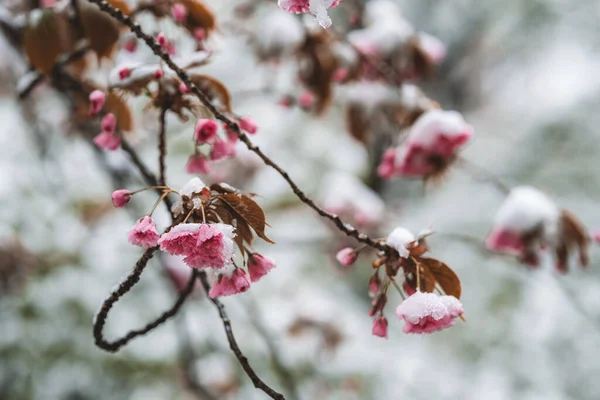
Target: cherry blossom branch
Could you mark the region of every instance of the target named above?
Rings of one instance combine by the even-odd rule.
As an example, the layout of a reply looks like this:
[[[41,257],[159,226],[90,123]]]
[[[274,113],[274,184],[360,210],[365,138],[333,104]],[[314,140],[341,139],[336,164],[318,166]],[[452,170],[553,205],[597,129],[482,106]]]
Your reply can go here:
[[[154,38],[143,32],[140,25],[104,0],[87,0],[97,5],[100,9],[128,27],[137,37],[145,42],[147,46],[169,66],[211,113],[219,120],[227,125],[235,133],[248,149],[258,155],[265,164],[277,171],[288,184],[297,197],[321,216],[333,222],[340,231],[360,242],[382,251],[392,251],[394,250],[382,242],[374,240],[349,224],[345,223],[336,215],[328,212],[321,208],[311,199],[307,196],[291,178],[288,173],[264,153],[251,141],[245,133],[241,131],[237,123],[218,110],[203,91],[196,86],[185,71],[176,64],[168,54],[164,52]]]
[[[96,345],[106,351],[111,352],[116,352],[134,338],[146,334],[159,326],[175,315],[176,315],[186,299],[193,290],[197,274],[194,270],[185,289],[180,295],[174,305],[157,318],[140,329],[132,330],[122,337],[112,341],[106,340],[103,334],[103,329],[110,310],[117,302],[137,284],[143,271],[158,249],[158,247],[154,247],[146,250],[136,264],[133,270],[119,286],[104,302],[94,321],[94,326],[93,331]]]
[[[226,335],[231,349],[242,367],[256,388],[261,390],[273,399],[278,400],[285,400],[285,397],[271,388],[263,381],[260,378],[252,368],[249,362],[240,349],[235,338],[229,317],[223,304],[216,298],[210,298],[210,301],[215,305],[218,310],[221,321],[222,320]],[[210,285],[205,271],[200,270],[199,273],[200,280],[206,293],[210,292]]]
[[[159,129],[158,142],[159,156],[158,160],[159,168],[158,183],[162,186],[166,185],[166,175],[165,177],[166,169],[165,161],[166,155],[166,113],[168,109],[166,106],[163,106],[160,111],[159,120]]]

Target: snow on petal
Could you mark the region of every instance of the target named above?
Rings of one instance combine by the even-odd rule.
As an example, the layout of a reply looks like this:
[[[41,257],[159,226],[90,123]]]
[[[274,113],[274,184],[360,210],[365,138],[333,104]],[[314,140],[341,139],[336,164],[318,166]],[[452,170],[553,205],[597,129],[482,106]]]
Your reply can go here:
[[[160,236],[157,231],[156,225],[153,219],[148,216],[146,216],[137,221],[130,231],[128,235],[128,239],[130,243],[139,246],[147,248],[153,247],[157,245]]]
[[[459,300],[452,296],[441,296],[431,293],[425,293],[418,291],[402,302],[395,310],[397,317],[405,321],[405,325],[403,329],[404,333],[415,333],[417,334],[430,333],[444,329],[454,325],[455,323],[454,319],[463,313],[463,307]]]
[[[207,187],[205,183],[198,177],[195,177],[190,180],[181,188],[179,192],[181,196],[186,196],[191,198],[193,194],[197,194],[201,193],[203,189]]]
[[[391,247],[398,251],[400,256],[406,258],[409,256],[410,252],[407,246],[411,242],[415,241],[415,236],[411,232],[404,228],[398,227],[391,232],[388,237],[386,243]]]

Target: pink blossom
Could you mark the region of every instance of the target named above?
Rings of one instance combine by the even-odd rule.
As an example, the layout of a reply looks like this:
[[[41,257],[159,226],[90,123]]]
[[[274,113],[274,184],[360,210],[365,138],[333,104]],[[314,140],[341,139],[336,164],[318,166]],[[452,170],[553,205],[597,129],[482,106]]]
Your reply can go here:
[[[229,274],[226,272],[218,275],[209,292],[209,297],[213,298],[231,295],[246,292],[250,287],[250,282],[244,270],[236,268]]]
[[[161,69],[157,69],[153,74],[153,78],[156,80],[160,80],[164,75],[164,73]]]
[[[121,190],[115,190],[112,194],[112,202],[115,208],[116,207],[123,207],[131,200],[132,196],[131,192],[127,190],[123,189],[119,189]]]
[[[186,165],[186,172],[190,174],[207,174],[210,170],[210,166],[208,162],[201,154],[195,154],[190,156]]]
[[[454,319],[463,313],[463,307],[459,300],[452,296],[441,296],[431,293],[423,293],[418,291],[401,303],[396,309],[396,314],[399,319],[404,319],[405,323],[403,330],[406,333],[413,333],[417,334],[430,333],[444,329],[453,326],[455,323]]]
[[[257,253],[250,255],[248,262],[248,271],[251,281],[254,282],[258,281],[272,269],[276,267],[275,261],[270,258]]]
[[[121,140],[120,135],[106,131],[104,131],[99,134],[93,139],[94,143],[100,148],[111,151],[113,151],[119,148],[121,144]]]
[[[131,244],[147,248],[155,247],[160,237],[157,231],[156,225],[152,218],[146,216],[142,218],[133,226],[128,235],[128,239]]]
[[[202,28],[196,28],[194,31],[194,36],[195,40],[199,43],[203,42],[206,38],[206,31]]]
[[[175,3],[171,8],[171,14],[173,18],[176,23],[181,23],[185,22],[186,19],[188,14],[188,11],[185,5],[180,3]]]
[[[218,125],[214,120],[208,119],[199,119],[196,124],[195,129],[195,138],[198,143],[212,143],[215,139],[217,135]]]
[[[97,115],[101,110],[104,106],[106,97],[105,93],[99,90],[95,90],[89,94],[89,99],[90,103],[90,107],[88,115],[93,116]]]
[[[384,153],[380,164],[377,169],[377,172],[379,176],[385,179],[390,179],[394,176],[395,172],[396,153],[397,153],[395,148],[388,148]]]
[[[375,318],[372,329],[372,335],[388,339],[388,322],[386,317],[382,316]]]
[[[348,72],[347,69],[343,68],[337,68],[334,72],[333,77],[332,77],[334,82],[341,82],[345,81],[348,76]]]
[[[518,256],[522,254],[526,247],[521,233],[513,230],[499,228],[491,232],[485,242],[486,247],[491,250],[501,252]]]
[[[331,24],[331,20],[327,13],[327,9],[329,9],[337,6],[341,0],[278,0],[278,4],[279,8],[285,11],[293,13],[310,13],[316,17],[318,23],[324,28],[328,28]]]
[[[368,287],[369,294],[374,297],[375,296],[380,292],[382,282],[377,273],[376,273],[370,277]]]
[[[115,131],[116,127],[116,118],[114,114],[110,113],[109,113],[102,118],[101,123],[101,128],[103,132],[112,133]]]
[[[473,134],[473,128],[464,121],[463,116],[454,111],[430,110],[417,119],[413,125],[405,142],[399,149],[395,163],[396,172],[404,176],[425,176],[437,171],[441,165],[448,164],[460,149],[469,141]]]
[[[249,117],[242,117],[239,121],[239,125],[240,129],[249,133],[250,134],[255,134],[257,131],[257,125],[253,119]]]
[[[192,92],[191,91],[184,82],[181,82],[179,86],[179,91],[184,94],[188,94]]]
[[[132,37],[125,40],[122,45],[122,48],[126,51],[130,53],[134,53],[137,49],[137,39]]]
[[[356,260],[358,256],[358,255],[353,248],[348,248],[341,249],[336,255],[336,259],[344,266],[351,266]]]
[[[41,8],[48,8],[54,6],[57,0],[41,0],[40,3],[39,2]]]
[[[598,244],[600,244],[600,229],[594,229],[590,231],[590,235],[593,241],[597,243]]]
[[[234,228],[230,225],[222,224],[201,224],[193,223],[191,224],[182,224],[178,225],[162,236],[158,243],[161,247],[161,251],[165,251],[172,255],[181,255],[185,256],[184,261],[187,265],[193,268],[222,268],[230,263],[234,252],[234,246],[233,239],[235,235],[233,232]]]
[[[123,67],[118,71],[119,79],[123,80],[131,76],[132,71],[131,68],[127,67]]]
[[[211,160],[215,161],[218,160],[229,157],[233,157],[235,154],[235,144],[231,142],[218,139],[214,144],[211,155]]]
[[[309,91],[305,91],[303,92],[302,92],[298,99],[298,101],[299,105],[303,108],[309,108],[315,103],[316,99],[313,93]]]
[[[156,40],[157,42],[162,49],[165,50],[167,49],[169,41],[167,40],[166,35],[162,32],[161,32],[157,35]]]

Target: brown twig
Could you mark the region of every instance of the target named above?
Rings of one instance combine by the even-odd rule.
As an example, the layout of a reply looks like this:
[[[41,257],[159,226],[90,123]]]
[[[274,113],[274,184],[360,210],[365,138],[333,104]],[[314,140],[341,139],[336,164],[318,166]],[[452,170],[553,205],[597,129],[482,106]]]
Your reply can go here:
[[[154,247],[146,250],[136,264],[133,270],[119,286],[104,302],[94,321],[94,327],[93,331],[96,345],[104,350],[111,352],[116,352],[134,338],[146,334],[159,326],[170,318],[176,315],[186,299],[193,290],[197,275],[196,269],[192,274],[184,291],[182,292],[173,306],[156,319],[140,329],[130,331],[124,336],[118,339],[111,341],[107,340],[103,334],[103,329],[110,310],[119,300],[135,286],[148,263],[158,249],[158,247]]]
[[[166,175],[165,177],[166,169],[165,160],[167,151],[166,146],[166,117],[167,107],[163,107],[160,112],[159,117],[159,126],[158,145],[159,155],[158,159],[159,169],[158,179],[159,185],[164,186],[166,185]]]
[[[95,4],[102,10],[128,27],[137,37],[145,42],[147,46],[169,66],[212,114],[219,120],[226,124],[239,138],[245,144],[248,149],[258,155],[264,163],[277,171],[288,184],[296,196],[304,203],[314,210],[322,217],[328,219],[334,223],[340,231],[362,243],[382,251],[395,251],[382,242],[373,240],[365,234],[360,232],[352,226],[343,222],[337,215],[326,212],[304,193],[291,178],[288,173],[258,148],[239,127],[237,123],[218,110],[203,91],[196,86],[185,71],[175,64],[169,55],[163,51],[154,38],[144,33],[139,25],[130,18],[104,0],[87,0]]]

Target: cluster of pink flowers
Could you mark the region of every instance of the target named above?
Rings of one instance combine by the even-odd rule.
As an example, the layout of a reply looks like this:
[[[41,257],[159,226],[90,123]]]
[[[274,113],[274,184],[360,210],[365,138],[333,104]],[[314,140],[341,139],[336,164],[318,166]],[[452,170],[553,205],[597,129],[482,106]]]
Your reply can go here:
[[[210,145],[210,154],[206,156],[200,153],[197,147],[194,154],[190,156],[186,165],[186,172],[193,174],[207,174],[210,170],[210,166],[209,161],[217,161],[235,156],[236,152],[235,146],[238,139],[237,135],[225,123],[223,127],[225,138],[219,138],[219,127],[215,120],[209,119],[199,119],[195,126],[194,138],[197,145]],[[241,130],[250,134],[255,134],[258,129],[256,124],[252,118],[248,117],[242,117],[238,122]],[[189,89],[183,83],[180,89],[184,94],[189,93]]]
[[[93,140],[96,145],[101,148],[107,150],[113,151],[120,147],[121,143],[121,138],[118,132],[116,132],[116,118],[114,114],[110,113],[102,117],[101,124],[101,133],[96,136]]]
[[[332,22],[327,12],[328,9],[335,7],[339,4],[341,0],[278,0],[278,5],[282,10],[293,13],[309,13],[315,16],[318,23],[324,28],[330,27]]]
[[[424,293],[417,291],[397,307],[395,312],[398,318],[405,320],[405,325],[403,329],[404,333],[426,334],[441,330],[455,325],[455,318],[459,317],[463,312],[463,307],[459,300],[452,296],[441,296],[431,293]]]
[[[378,170],[379,175],[387,179],[397,176],[412,177],[426,177],[442,170],[452,162],[458,152],[471,138],[473,134],[473,128],[466,123],[461,114],[454,111],[431,110],[420,116],[411,128],[405,141],[397,148],[387,149]]]

